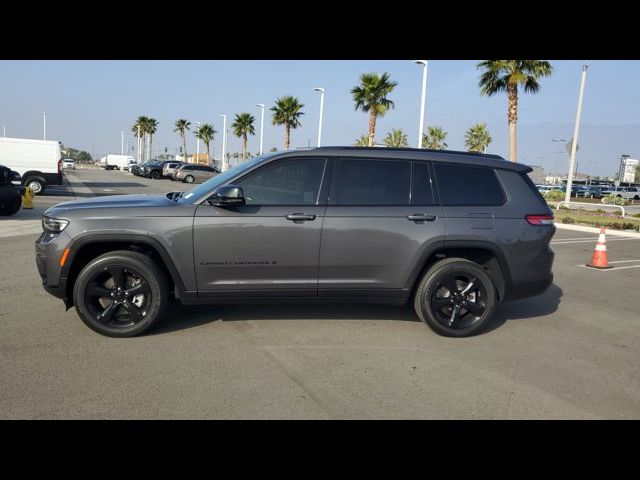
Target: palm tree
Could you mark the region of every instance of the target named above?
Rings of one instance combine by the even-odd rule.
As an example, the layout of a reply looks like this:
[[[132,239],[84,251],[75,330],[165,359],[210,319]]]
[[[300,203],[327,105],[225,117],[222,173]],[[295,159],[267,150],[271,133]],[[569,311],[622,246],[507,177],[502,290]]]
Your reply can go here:
[[[211,161],[210,156],[210,144],[214,137],[217,132],[211,124],[205,124],[200,125],[195,134],[196,137],[203,141],[205,148],[206,155],[209,162]]]
[[[389,147],[407,147],[408,145],[407,135],[400,129],[393,129],[387,135],[384,140],[385,145]]]
[[[487,147],[492,141],[490,134],[486,128],[486,123],[477,123],[468,129],[465,135],[465,146],[470,151],[484,153]]]
[[[146,128],[146,132],[149,136],[149,159],[153,155],[152,144],[153,139],[153,135],[157,132],[158,122],[156,119],[148,117],[145,123]]]
[[[145,132],[145,126],[148,120],[147,116],[139,116],[136,120],[132,127],[132,131],[136,136],[140,135],[140,138],[144,138]],[[140,157],[143,161],[145,158],[145,146],[143,141],[139,144],[141,147]]]
[[[174,124],[175,127],[174,132],[178,132],[182,140],[183,145],[183,149],[185,162],[187,161],[186,136],[186,131],[191,129],[190,128],[191,123],[185,119],[178,119]]]
[[[431,126],[427,128],[428,132],[427,134],[423,134],[422,145],[423,148],[439,150],[447,149],[448,145],[444,141],[448,133],[444,131],[441,127],[437,126]]]
[[[285,150],[289,150],[290,140],[290,128],[296,129],[301,125],[300,118],[304,113],[300,110],[305,106],[299,102],[299,99],[291,96],[285,96],[276,100],[275,105],[270,110],[274,112],[272,118],[273,125],[285,125],[285,137],[284,142]]]
[[[231,126],[234,135],[242,138],[243,142],[243,151],[242,156],[244,162],[246,160],[247,138],[248,135],[255,135],[254,123],[255,119],[251,114],[247,113],[241,113],[235,115],[234,123]]]
[[[508,118],[510,138],[510,160],[516,162],[516,135],[518,92],[518,86],[522,86],[525,93],[537,93],[540,88],[539,80],[543,77],[549,77],[554,69],[549,62],[544,60],[485,60],[477,64],[477,68],[483,71],[478,82],[482,95],[491,96],[499,92],[507,92],[508,98]]]
[[[365,147],[368,146],[369,142],[369,138],[368,135],[364,134],[357,139],[354,145],[355,146],[361,147]]]
[[[360,76],[360,84],[351,90],[356,110],[360,109],[365,112],[369,112],[368,146],[373,146],[374,142],[376,122],[377,117],[381,117],[391,108],[395,108],[395,103],[387,98],[387,97],[399,83],[389,80],[390,74],[386,72],[381,75],[374,73],[365,73]]]

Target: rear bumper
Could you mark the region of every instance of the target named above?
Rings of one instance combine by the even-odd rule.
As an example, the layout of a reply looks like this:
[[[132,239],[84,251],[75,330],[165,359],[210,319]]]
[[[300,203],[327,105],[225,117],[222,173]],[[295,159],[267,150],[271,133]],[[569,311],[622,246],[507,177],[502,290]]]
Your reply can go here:
[[[503,301],[509,301],[531,297],[539,295],[545,292],[548,287],[552,285],[554,276],[551,272],[547,277],[541,280],[523,283],[515,283],[508,286],[505,290]]]

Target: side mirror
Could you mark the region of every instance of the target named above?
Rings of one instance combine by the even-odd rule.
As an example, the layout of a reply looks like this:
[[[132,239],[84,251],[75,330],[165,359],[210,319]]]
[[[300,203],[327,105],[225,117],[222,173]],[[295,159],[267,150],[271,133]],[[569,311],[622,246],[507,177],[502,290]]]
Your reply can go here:
[[[214,206],[240,206],[245,205],[245,200],[242,187],[235,185],[225,185],[218,188],[208,200],[209,203]]]

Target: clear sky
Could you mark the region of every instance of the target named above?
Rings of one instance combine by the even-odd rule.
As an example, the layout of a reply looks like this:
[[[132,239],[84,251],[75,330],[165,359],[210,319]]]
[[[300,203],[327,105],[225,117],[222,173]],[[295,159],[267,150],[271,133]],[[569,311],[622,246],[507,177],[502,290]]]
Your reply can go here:
[[[179,136],[173,132],[173,122],[179,118],[210,123],[218,130],[214,143],[216,158],[220,156],[222,121],[218,114],[228,114],[228,124],[234,113],[251,112],[256,118],[256,136],[249,139],[249,150],[257,153],[259,142],[259,102],[271,107],[276,98],[283,95],[296,95],[305,106],[302,127],[292,132],[292,147],[305,147],[316,142],[320,98],[314,87],[326,89],[323,129],[323,145],[353,144],[355,139],[367,131],[368,115],[354,110],[349,90],[357,84],[360,73],[388,71],[399,84],[390,97],[397,107],[378,120],[376,140],[380,142],[391,128],[401,128],[408,134],[410,145],[415,146],[417,138],[422,68],[408,60],[346,61],[130,61],[0,61],[0,126],[5,124],[7,137],[43,138],[42,112],[47,111],[47,138],[62,141],[65,145],[86,150],[96,156],[120,152],[122,129],[130,146],[136,143],[130,128],[138,115],[151,116],[159,121],[158,133],[154,137],[154,144],[173,153],[180,144]],[[640,156],[640,61],[599,61],[588,70],[578,154],[579,171],[596,175],[611,175],[617,171],[620,154]],[[450,149],[464,149],[464,131],[475,122],[485,122],[494,140],[487,151],[508,158],[507,98],[505,94],[485,98],[479,94],[476,61],[436,61],[429,61],[425,118],[425,125],[438,125],[448,132],[447,142]],[[519,99],[518,156],[521,162],[553,169],[555,155],[552,138],[572,138],[582,64],[588,61],[551,61],[556,70],[551,78],[544,78],[538,95],[521,94]],[[283,148],[284,128],[271,125],[270,111],[265,110],[264,151],[274,147]],[[562,144],[558,169],[566,172],[568,155]],[[240,139],[229,135],[228,152],[240,151]],[[195,137],[191,134],[188,140],[189,153],[195,151]]]

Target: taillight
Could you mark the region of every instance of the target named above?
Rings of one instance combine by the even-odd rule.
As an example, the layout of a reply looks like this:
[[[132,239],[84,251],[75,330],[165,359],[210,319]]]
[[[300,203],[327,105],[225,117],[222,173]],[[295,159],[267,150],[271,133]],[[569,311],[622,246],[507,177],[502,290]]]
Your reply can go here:
[[[58,174],[61,174],[62,172],[62,166],[63,162],[61,158],[58,163]]]
[[[554,221],[554,215],[526,215],[525,217],[528,222],[532,225],[536,225],[540,226],[547,225],[553,225]]]

